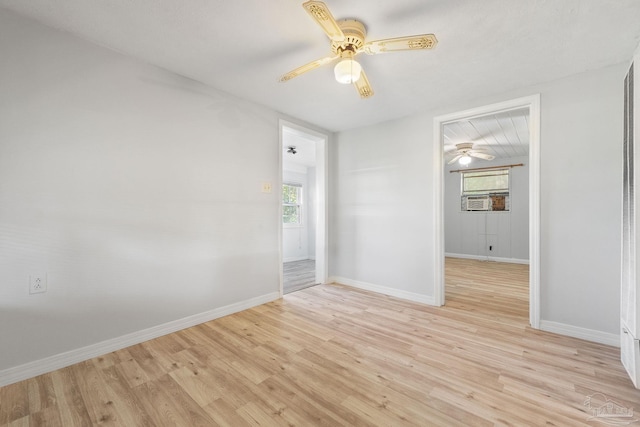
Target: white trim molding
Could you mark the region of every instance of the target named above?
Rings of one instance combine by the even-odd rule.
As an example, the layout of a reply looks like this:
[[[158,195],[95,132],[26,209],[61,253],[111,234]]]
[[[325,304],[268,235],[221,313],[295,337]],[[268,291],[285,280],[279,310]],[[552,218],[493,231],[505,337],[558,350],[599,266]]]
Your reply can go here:
[[[620,336],[617,334],[609,333],[575,326],[546,320],[540,320],[540,329],[544,331],[581,339],[602,344],[618,347],[620,347]]]
[[[93,358],[184,329],[276,300],[280,298],[279,292],[274,292],[180,319],[108,340],[17,366],[0,371],[0,387],[24,380],[59,369]]]
[[[425,304],[430,305],[436,305],[433,297],[428,295],[414,293],[397,289],[350,279],[342,277],[333,276],[328,279],[327,283],[334,283],[352,287],[364,290],[378,293],[395,297],[402,299]]]
[[[527,98],[529,102],[530,114],[529,130],[530,134],[529,157],[529,204],[530,208],[529,213],[529,254],[530,258],[529,281],[529,296],[530,302],[529,307],[530,325],[534,328],[540,328],[540,224],[540,200],[541,196],[540,189],[540,139],[541,131],[540,116],[541,112],[540,99],[540,94],[538,94]]]

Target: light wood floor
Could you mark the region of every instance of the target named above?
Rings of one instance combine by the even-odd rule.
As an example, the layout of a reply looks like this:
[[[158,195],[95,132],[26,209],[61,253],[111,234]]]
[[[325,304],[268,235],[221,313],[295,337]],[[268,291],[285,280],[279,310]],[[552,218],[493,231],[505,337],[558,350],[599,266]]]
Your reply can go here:
[[[501,263],[454,258],[445,258],[445,303],[447,308],[473,312],[477,315],[497,320],[501,319],[508,320],[524,325],[528,324],[529,314],[529,290],[528,286],[529,276],[529,265],[506,263]]]
[[[640,392],[632,387],[619,361],[619,349],[528,329],[526,310],[526,273],[516,267],[483,262],[475,266],[447,260],[447,306],[436,308],[337,285],[320,285],[296,292],[279,300],[0,389],[0,425],[23,426],[246,426],[433,426],[547,425],[564,426],[597,425],[584,402],[591,397],[593,403],[604,396],[627,408],[640,406]],[[473,278],[480,267],[487,280],[481,287]]]
[[[315,278],[315,260],[307,260],[295,261],[283,263],[283,293],[286,294],[310,287],[316,284]]]

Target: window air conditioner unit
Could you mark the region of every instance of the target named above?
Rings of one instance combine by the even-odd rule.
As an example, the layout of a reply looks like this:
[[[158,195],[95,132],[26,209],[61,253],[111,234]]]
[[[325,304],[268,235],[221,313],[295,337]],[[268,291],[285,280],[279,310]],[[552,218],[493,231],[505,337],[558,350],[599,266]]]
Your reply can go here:
[[[466,199],[466,211],[486,211],[490,210],[490,196],[468,196]]]

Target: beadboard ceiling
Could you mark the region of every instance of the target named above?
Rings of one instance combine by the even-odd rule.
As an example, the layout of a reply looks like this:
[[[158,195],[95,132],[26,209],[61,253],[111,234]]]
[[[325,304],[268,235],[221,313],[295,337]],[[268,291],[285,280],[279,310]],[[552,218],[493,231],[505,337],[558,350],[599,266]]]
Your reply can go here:
[[[354,128],[405,116],[419,111],[435,109],[445,113],[448,105],[473,104],[477,99],[603,67],[628,61],[640,40],[640,1],[636,0],[482,0],[325,0],[336,19],[358,17],[366,26],[369,40],[433,32],[440,41],[434,50],[359,56],[375,93],[371,99],[360,99],[353,86],[335,83],[331,66],[325,66],[284,83],[277,82],[279,76],[301,65],[326,56],[330,50],[327,37],[301,6],[302,1],[282,0],[218,0],[196,1],[168,0],[0,0],[0,6],[96,43],[332,131]]]
[[[474,148],[482,149],[485,153],[493,155],[498,159],[503,159],[528,155],[529,143],[529,113],[528,108],[490,114],[485,116],[462,120],[444,125],[443,133],[445,157],[446,161],[450,160],[454,155],[456,149],[455,144],[466,142],[474,142]],[[483,163],[480,159],[477,163]]]

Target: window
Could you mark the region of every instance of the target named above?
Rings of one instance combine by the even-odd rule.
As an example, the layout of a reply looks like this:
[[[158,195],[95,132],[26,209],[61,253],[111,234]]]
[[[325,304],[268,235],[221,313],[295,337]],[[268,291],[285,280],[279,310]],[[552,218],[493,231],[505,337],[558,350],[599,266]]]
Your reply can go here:
[[[283,224],[287,225],[301,225],[302,221],[301,211],[302,207],[302,186],[299,184],[284,183],[283,186]]]
[[[509,211],[509,169],[494,169],[496,170],[462,172],[461,194],[462,204],[461,206],[463,211]]]

